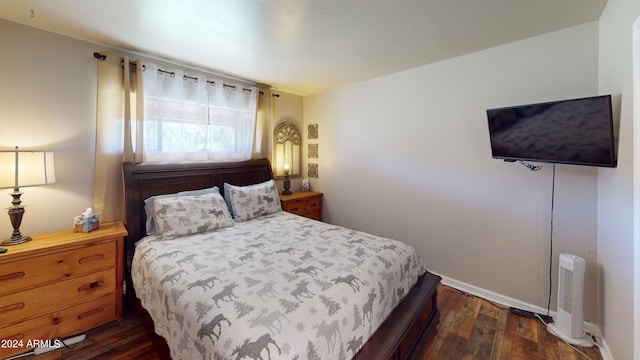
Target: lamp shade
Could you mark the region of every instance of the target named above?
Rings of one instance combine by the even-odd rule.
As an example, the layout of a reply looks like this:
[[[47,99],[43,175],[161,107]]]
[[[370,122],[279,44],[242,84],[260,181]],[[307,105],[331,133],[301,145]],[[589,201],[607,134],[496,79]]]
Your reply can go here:
[[[54,152],[42,151],[22,151],[17,149],[10,151],[0,151],[0,188],[13,188],[42,185],[55,183],[54,156]]]

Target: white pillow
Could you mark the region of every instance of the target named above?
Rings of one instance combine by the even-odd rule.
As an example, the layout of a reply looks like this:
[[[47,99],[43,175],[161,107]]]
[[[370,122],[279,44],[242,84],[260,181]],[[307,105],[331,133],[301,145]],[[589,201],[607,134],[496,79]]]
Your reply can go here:
[[[226,227],[233,226],[234,222],[229,212],[224,200],[219,193],[212,193],[196,196],[185,196],[160,198],[155,201],[154,206],[154,213],[156,220],[156,225],[158,230],[162,235],[164,239],[172,239],[180,236],[211,231]]]
[[[152,196],[148,198],[144,201],[144,207],[146,215],[146,235],[154,235],[158,232],[156,228],[156,223],[154,217],[154,204],[157,199],[164,198],[172,197],[191,196],[207,194],[212,193],[219,193],[219,188],[216,186],[204,189],[196,190],[190,190],[172,194],[168,194]]]
[[[240,222],[252,219],[260,216],[277,212],[281,210],[281,206],[277,189],[274,180],[270,180],[262,183],[248,186],[236,186],[226,183],[224,185],[225,199],[233,216],[236,221]]]

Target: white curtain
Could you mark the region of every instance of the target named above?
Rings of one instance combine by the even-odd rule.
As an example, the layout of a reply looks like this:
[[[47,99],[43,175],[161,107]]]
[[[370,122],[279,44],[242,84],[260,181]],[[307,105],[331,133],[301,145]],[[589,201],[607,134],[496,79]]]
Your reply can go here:
[[[179,69],[165,69],[151,63],[145,63],[145,69],[143,73],[144,93],[144,162],[209,160],[222,161],[239,161],[249,159],[254,156],[258,99],[259,95],[257,87],[238,84],[201,74],[188,74]]]
[[[259,92],[256,116],[256,123],[252,159],[266,158],[271,161],[272,156],[273,136],[273,99],[271,91],[268,89],[264,89]]]
[[[138,162],[142,161],[142,155],[139,151],[142,133],[141,128],[142,110],[140,92],[142,66],[139,61],[131,67],[129,57],[106,52],[106,60],[98,60],[98,68],[96,126],[96,138],[94,180],[94,197],[92,206],[95,213],[100,213],[102,221],[124,220],[124,191],[122,171],[122,161]]]
[[[226,82],[222,80],[185,74],[182,70],[173,70],[169,73],[160,71],[156,65],[133,61],[123,54],[104,52],[106,59],[98,61],[98,76],[93,211],[102,215],[102,221],[124,220],[124,186],[122,170],[122,162],[180,161],[201,160],[233,161],[254,158],[270,158],[273,133],[272,98],[270,90]],[[162,151],[158,151],[159,145],[163,146]]]

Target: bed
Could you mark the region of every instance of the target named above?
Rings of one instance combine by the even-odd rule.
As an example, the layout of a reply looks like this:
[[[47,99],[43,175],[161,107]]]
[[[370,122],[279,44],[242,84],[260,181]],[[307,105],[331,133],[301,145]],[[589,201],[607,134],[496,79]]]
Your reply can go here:
[[[126,223],[129,234],[126,240],[126,303],[136,308],[150,332],[161,345],[164,358],[185,359],[410,359],[433,331],[439,319],[435,292],[441,278],[430,273],[412,248],[400,242],[308,219],[280,211],[270,163],[263,159],[234,163],[124,164],[126,199]],[[145,210],[145,198],[157,197],[155,204],[156,234],[148,237],[149,225]],[[254,205],[246,205],[247,197],[256,199],[261,205],[259,212]],[[186,208],[191,215],[183,217]],[[180,198],[174,196],[179,193],[186,194]]]

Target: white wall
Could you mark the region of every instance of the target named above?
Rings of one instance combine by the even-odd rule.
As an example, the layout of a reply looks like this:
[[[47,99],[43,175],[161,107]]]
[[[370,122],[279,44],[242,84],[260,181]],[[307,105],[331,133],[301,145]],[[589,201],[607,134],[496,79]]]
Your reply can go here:
[[[633,242],[633,168],[634,164],[633,153],[633,51],[633,23],[640,14],[640,3],[636,0],[609,0],[599,23],[600,46],[599,57],[599,86],[601,91],[619,94],[621,99],[619,110],[620,116],[620,135],[618,153],[618,167],[614,169],[601,169],[598,174],[598,258],[603,270],[601,276],[601,293],[603,297],[602,320],[601,327],[612,355],[617,359],[633,359],[634,346],[640,346],[640,334],[634,334],[633,317],[634,305],[633,258],[634,251]]]
[[[40,232],[71,228],[73,216],[78,215],[92,205],[95,140],[96,76],[97,64],[92,54],[96,47],[88,43],[0,20],[0,114],[0,149],[11,149],[16,146],[25,149],[44,149],[55,151],[57,183],[49,186],[23,188],[22,202],[26,207],[21,229],[24,236]],[[12,230],[8,216],[4,210],[0,215],[0,240],[10,236]],[[10,206],[10,189],[2,189],[0,193],[0,209]]]
[[[636,218],[640,212],[640,17],[638,17],[634,24],[633,44],[634,48],[633,75],[634,79],[633,92],[633,110],[633,132],[634,176],[633,186],[634,192],[634,212],[635,216],[633,218],[634,232],[633,236],[634,248],[634,330],[633,340],[640,337],[640,221]],[[634,359],[640,360],[640,344],[634,343]]]
[[[416,247],[424,257],[430,271],[544,308],[547,304],[552,165],[546,165],[540,172],[531,172],[522,166],[491,159],[485,112],[487,108],[593,95],[597,94],[598,24],[594,22],[311,96],[304,98],[304,124],[319,124],[319,178],[311,182],[314,189],[325,192],[324,215],[326,221],[402,240]],[[557,169],[554,229],[554,275],[558,252],[570,252],[587,259],[585,318],[594,323],[597,319],[597,241],[597,168],[559,165]],[[556,304],[554,287],[552,311]]]
[[[633,133],[634,175],[634,215],[633,219],[634,229],[633,239],[634,243],[634,318],[634,326],[633,339],[640,338],[640,221],[638,221],[638,214],[640,214],[640,17],[638,17],[634,24],[634,33],[633,40],[634,44],[633,69],[634,84],[633,87],[633,96],[634,102],[633,109]],[[640,360],[640,345],[634,341],[634,360]]]

